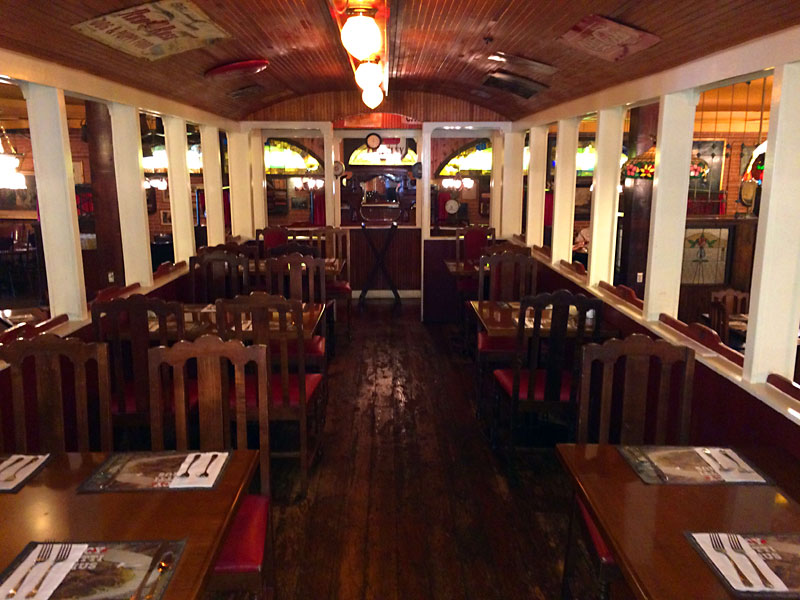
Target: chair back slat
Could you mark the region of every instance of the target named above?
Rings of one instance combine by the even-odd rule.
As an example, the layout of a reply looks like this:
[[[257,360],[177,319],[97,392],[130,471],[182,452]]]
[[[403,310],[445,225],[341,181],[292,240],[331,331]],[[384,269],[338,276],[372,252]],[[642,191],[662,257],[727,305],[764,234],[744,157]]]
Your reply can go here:
[[[90,401],[97,400],[100,430],[99,450],[110,451],[112,447],[110,413],[108,409],[108,366],[104,344],[85,343],[78,339],[65,339],[52,334],[42,334],[29,340],[18,340],[0,346],[0,359],[9,364],[11,378],[14,443],[13,452],[34,452],[28,437],[28,429],[26,403],[26,391],[30,391],[34,402],[39,451],[50,452],[66,452],[72,444],[67,438],[64,389],[63,381],[72,376],[72,385],[67,387],[74,395],[74,415],[76,427],[75,449],[88,450],[95,446],[90,438],[89,419]],[[90,361],[96,364],[98,397],[89,399],[87,380],[87,365]],[[32,373],[36,389],[26,390],[26,373]],[[68,371],[62,370],[62,363],[69,365]]]
[[[244,255],[226,250],[214,249],[190,258],[190,270],[192,283],[193,301],[197,303],[206,302],[213,302],[220,297],[230,297],[250,291],[250,277],[249,258]]]
[[[477,260],[486,253],[485,248],[492,246],[495,242],[495,229],[487,226],[473,226],[469,227],[456,229],[456,262],[464,261]]]
[[[267,401],[268,373],[265,346],[259,344],[246,347],[239,340],[225,341],[213,335],[205,335],[193,342],[182,341],[169,348],[163,346],[150,349],[149,354],[153,407],[150,415],[161,415],[162,422],[151,424],[153,449],[164,448],[163,408],[164,396],[160,382],[163,365],[167,365],[172,377],[175,408],[176,445],[178,449],[188,449],[185,400],[187,379],[184,375],[191,360],[195,363],[198,376],[199,449],[207,451],[231,448],[230,436],[226,433],[230,428],[230,405],[233,400],[236,429],[236,448],[247,448],[247,405],[246,366],[254,364],[258,385],[257,408],[258,413],[261,475],[261,492],[269,495],[269,405]],[[230,367],[235,372],[232,385],[227,374]]]
[[[590,443],[594,434],[590,430],[593,414],[599,414],[596,438],[601,443],[641,444],[652,443],[662,445],[668,442],[671,436],[680,444],[688,444],[691,419],[691,398],[694,367],[694,352],[690,348],[674,345],[662,340],[653,340],[643,334],[634,334],[623,340],[613,339],[603,344],[589,344],[583,347],[582,378],[577,442]],[[602,367],[602,390],[600,406],[596,406],[591,387],[593,368],[598,362]],[[611,440],[611,432],[615,429],[611,416],[618,413],[611,408],[615,402],[620,402],[619,440]],[[612,392],[616,369],[624,368],[623,389]],[[672,385],[676,376],[677,367],[681,385],[675,390]],[[652,403],[649,391],[656,388],[656,400]],[[678,395],[675,411],[671,409],[671,400]],[[657,386],[654,378],[656,370],[659,374]],[[678,416],[670,423],[670,415]]]
[[[538,262],[533,258],[517,254],[504,253],[481,257],[479,264],[478,279],[478,300],[516,301],[527,295],[532,295],[536,293]],[[486,282],[487,272],[489,277],[488,294],[487,298]]]

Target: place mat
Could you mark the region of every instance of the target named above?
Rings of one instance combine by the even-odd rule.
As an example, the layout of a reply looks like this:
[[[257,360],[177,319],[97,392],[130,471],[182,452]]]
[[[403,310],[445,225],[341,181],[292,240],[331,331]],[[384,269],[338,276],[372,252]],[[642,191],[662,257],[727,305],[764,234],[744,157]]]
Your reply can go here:
[[[49,458],[49,454],[40,455],[26,454],[14,454],[9,456],[0,458],[0,493],[15,493],[24,486],[24,484],[42,468]]]
[[[744,598],[772,598],[779,599],[790,598],[795,599],[800,598],[800,534],[788,534],[760,533],[736,534],[724,532],[694,532],[686,534],[688,541],[699,553],[734,596]],[[716,535],[718,548],[721,544],[722,551],[715,550],[711,537]],[[738,552],[734,551],[737,539],[742,551]]]
[[[0,598],[5,598],[8,591],[23,581],[15,598],[22,598],[47,574],[34,600],[159,600],[164,594],[185,546],[185,540],[175,541],[106,542],[72,543],[67,560],[55,563],[55,559],[64,544],[53,542],[48,560],[33,567],[22,581],[23,574],[34,564],[44,542],[30,542],[6,570],[0,573]]]
[[[144,491],[156,489],[209,489],[215,486],[228,462],[229,452],[143,452],[113,454],[77,489],[79,493],[134,491]],[[208,467],[207,476],[202,476]],[[182,476],[188,472],[188,476]]]
[[[644,482],[650,484],[714,484],[735,483],[764,484],[770,482],[735,451],[729,448],[670,446],[620,446],[618,450]]]

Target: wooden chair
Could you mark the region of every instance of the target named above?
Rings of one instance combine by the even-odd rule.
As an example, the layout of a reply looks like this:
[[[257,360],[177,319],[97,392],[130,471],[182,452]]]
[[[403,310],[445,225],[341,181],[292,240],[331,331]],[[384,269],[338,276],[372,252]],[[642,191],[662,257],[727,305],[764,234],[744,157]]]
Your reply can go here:
[[[491,256],[491,255],[508,253],[526,256],[531,256],[531,252],[529,247],[523,245],[510,242],[504,242],[487,247],[484,254]]]
[[[525,297],[520,303],[513,368],[498,369],[494,371],[496,394],[493,423],[493,440],[501,427],[504,408],[508,437],[508,446],[513,454],[516,450],[515,435],[518,419],[528,414],[551,420],[555,418],[571,432],[575,421],[577,401],[577,386],[580,379],[580,350],[586,338],[596,339],[599,334],[602,318],[602,300],[563,290]],[[526,321],[530,310],[533,320],[532,327],[526,327]]]
[[[613,339],[603,344],[588,344],[583,348],[582,373],[577,428],[577,443],[611,443],[637,445],[649,444],[662,445],[669,443],[687,445],[689,441],[694,361],[694,350],[638,334],[634,334],[623,340]],[[569,598],[569,576],[574,564],[574,548],[579,526],[587,537],[586,544],[598,583],[598,597],[609,598],[609,585],[619,574],[614,558],[584,503],[576,496],[570,525],[562,588],[562,598]],[[601,375],[598,382],[592,374]],[[599,396],[595,392],[598,386],[600,390]]]
[[[486,254],[486,249],[495,243],[495,232],[494,228],[483,226],[473,226],[469,227],[456,229],[456,261],[476,261],[482,256]]]
[[[260,258],[266,258],[269,254],[270,249],[279,246],[285,245],[289,243],[289,231],[283,227],[269,227],[256,230],[256,240],[258,244],[260,252]]]
[[[504,253],[482,257],[479,262],[478,283],[478,301],[517,301],[526,296],[535,294],[538,264],[535,259],[518,254]],[[479,414],[483,408],[483,392],[485,387],[486,371],[488,366],[512,362],[516,348],[516,339],[512,337],[489,336],[485,331],[477,331],[477,355],[476,389]]]
[[[339,259],[345,261],[344,269],[346,274],[343,278],[341,273],[332,278],[326,278],[326,295],[328,299],[336,300],[345,299],[347,320],[347,338],[351,339],[352,288],[350,283],[351,277],[350,229],[327,227],[326,232],[326,238],[325,257]]]
[[[111,372],[112,413],[117,423],[123,427],[134,424],[144,424],[149,410],[149,375],[147,354],[152,341],[164,346],[185,338],[184,310],[180,302],[170,302],[138,294],[125,298],[119,298],[106,302],[95,302],[92,306],[92,323],[95,341],[107,343],[110,356]]]
[[[267,291],[272,294],[276,294],[289,299],[295,299],[308,302],[326,303],[325,268],[324,259],[315,258],[310,255],[292,254],[266,260],[266,269],[268,280]]]
[[[43,334],[29,340],[17,340],[0,346],[0,360],[9,363],[11,382],[11,414],[0,414],[0,452],[5,447],[3,425],[7,422],[12,423],[13,437],[10,450],[15,453],[46,452],[62,453],[69,449],[87,452],[93,449],[90,432],[96,426],[99,431],[99,450],[107,452],[112,450],[112,432],[109,387],[107,350],[104,344],[85,343],[77,339],[65,339],[52,334]],[[27,368],[31,368],[35,379],[35,389],[26,382]],[[96,395],[88,393],[90,377],[96,381]],[[74,383],[74,394],[65,393],[64,384]],[[69,431],[73,427],[77,434],[74,448]],[[96,413],[96,421],[90,416],[90,412]],[[95,369],[87,368],[92,363]],[[5,408],[2,401],[0,411]]]
[[[188,404],[192,396],[196,396],[199,435],[198,448],[203,451],[247,448],[248,394],[253,398],[252,408],[257,412],[261,494],[247,495],[242,499],[216,562],[209,586],[212,590],[245,591],[261,598],[268,597],[269,578],[268,573],[272,555],[270,505],[269,402],[261,400],[269,398],[269,371],[266,347],[258,345],[246,347],[239,341],[223,341],[216,336],[206,335],[194,342],[182,341],[169,348],[161,346],[149,350],[152,450],[163,450],[165,446],[165,413],[169,410],[168,399],[174,405],[176,449],[189,450]],[[189,363],[196,363],[197,379],[192,381],[186,376]],[[236,428],[235,445],[231,442],[230,424],[231,407]],[[246,375],[247,366],[255,366],[252,374]],[[229,367],[233,372],[233,379],[229,379]]]
[[[250,293],[250,276],[249,261],[247,257],[236,253],[219,250],[215,250],[190,258],[190,268],[193,296],[193,303],[205,303],[212,302],[221,297],[231,298],[241,294]]]
[[[311,245],[295,242],[289,242],[289,243],[271,248],[268,252],[268,257],[276,257],[285,256],[291,254],[298,254],[319,257],[319,251]]]
[[[718,333],[723,343],[727,345],[731,345],[730,327],[730,316],[734,314],[747,314],[749,310],[749,293],[730,289],[716,291],[711,293],[711,301],[709,309],[709,317],[711,328]]]

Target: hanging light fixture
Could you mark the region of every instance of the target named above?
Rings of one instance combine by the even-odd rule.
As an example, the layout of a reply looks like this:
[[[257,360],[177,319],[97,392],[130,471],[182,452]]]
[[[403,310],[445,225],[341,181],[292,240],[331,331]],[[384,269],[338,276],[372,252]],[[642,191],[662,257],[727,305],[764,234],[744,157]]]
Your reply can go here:
[[[382,103],[384,95],[382,89],[376,85],[372,87],[369,87],[363,90],[362,96],[362,100],[367,107],[371,109],[374,109]]]
[[[350,15],[341,30],[341,39],[346,50],[357,60],[366,60],[381,51],[383,43],[381,30],[373,17],[374,10],[365,8],[354,8],[349,11]]]
[[[381,86],[380,85],[383,79],[383,68],[379,62],[365,61],[358,66],[355,71],[355,80],[357,84],[362,90],[366,90],[368,88]]]
[[[0,189],[27,189],[27,185],[25,180],[25,176],[17,170],[20,163],[20,156],[16,152],[6,132],[4,126],[0,125],[2,131],[2,135],[8,146],[11,153],[6,153],[3,147],[2,141],[0,141]]]

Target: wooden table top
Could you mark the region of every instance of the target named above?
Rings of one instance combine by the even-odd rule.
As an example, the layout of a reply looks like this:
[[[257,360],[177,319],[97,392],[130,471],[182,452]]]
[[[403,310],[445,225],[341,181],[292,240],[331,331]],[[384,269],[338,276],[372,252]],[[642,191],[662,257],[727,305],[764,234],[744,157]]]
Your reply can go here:
[[[797,498],[800,469],[799,463],[780,450],[764,448],[747,450],[741,453],[764,473],[780,483],[787,482],[786,491],[772,485],[721,484],[717,485],[647,485],[640,479],[614,446],[559,444],[557,448],[559,458],[572,477],[578,494],[585,502],[613,553],[631,591],[639,600],[673,600],[677,598],[699,598],[710,600],[734,598],[685,537],[685,532],[800,533],[800,505],[792,497]]]
[[[212,304],[184,304],[184,310],[186,321],[186,337],[192,339],[204,334],[216,334],[216,307]],[[303,303],[303,334],[305,339],[309,339],[315,335],[326,309],[326,305],[321,303]],[[276,321],[274,329],[277,329],[278,325]]]
[[[470,301],[471,306],[481,325],[490,337],[503,337],[516,336],[518,326],[515,320],[519,316],[520,302],[516,301],[509,302],[495,301]],[[549,310],[543,310],[540,334],[546,337],[549,333],[550,323]],[[577,332],[577,321],[571,317],[568,326],[568,331]],[[587,320],[586,331],[592,331],[592,322]]]
[[[478,277],[478,263],[475,261],[466,261],[444,260],[445,266],[450,274],[457,277]]]
[[[338,258],[324,258],[325,264],[325,270],[326,276],[338,276],[342,271],[346,263],[346,259]],[[263,273],[266,268],[266,259],[259,259],[259,270]],[[249,263],[251,273],[256,273],[256,265],[253,259]]]
[[[186,540],[186,546],[164,596],[164,600],[182,600],[200,598],[238,504],[248,488],[258,462],[258,450],[232,451],[230,460],[216,487],[209,490],[77,493],[76,489],[108,456],[100,453],[52,456],[46,466],[16,494],[0,494],[0,570],[5,569],[30,541],[52,540],[58,542],[105,541]]]

